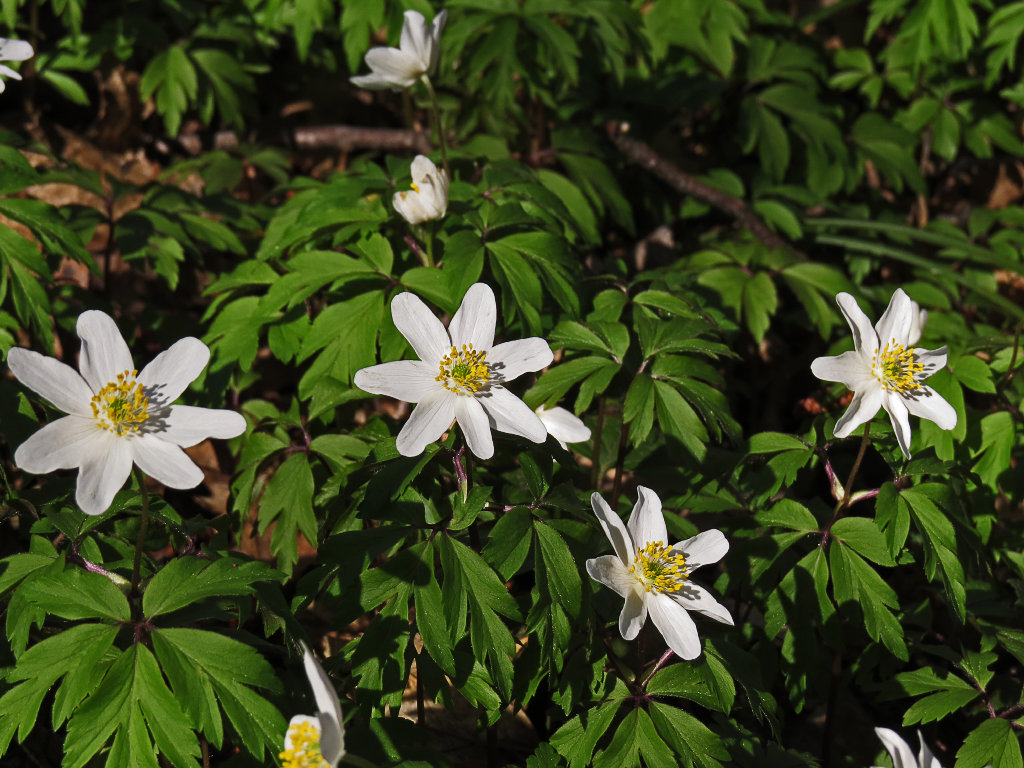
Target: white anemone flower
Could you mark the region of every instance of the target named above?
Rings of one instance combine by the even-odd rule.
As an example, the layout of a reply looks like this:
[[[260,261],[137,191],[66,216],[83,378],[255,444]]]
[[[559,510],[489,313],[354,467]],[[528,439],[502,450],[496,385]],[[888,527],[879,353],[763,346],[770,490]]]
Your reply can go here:
[[[505,384],[525,373],[541,370],[552,362],[553,354],[546,340],[536,337],[494,344],[496,309],[494,294],[488,285],[479,282],[470,287],[447,330],[419,298],[410,293],[401,293],[391,301],[392,319],[420,360],[400,360],[362,369],[354,376],[354,384],[365,391],[418,404],[397,437],[396,449],[404,456],[420,455],[428,444],[440,438],[455,420],[459,423],[471,452],[483,460],[493,456],[492,429],[521,436],[536,443],[543,443],[548,433],[542,422],[524,402],[505,388]]]
[[[411,165],[412,191],[397,192],[393,197],[393,207],[411,224],[417,224],[430,220],[442,218],[447,211],[449,182],[447,174],[444,169],[438,169],[430,159],[422,155],[417,155]]]
[[[414,84],[423,75],[431,76],[436,69],[439,53],[439,40],[448,13],[442,10],[435,15],[432,25],[428,26],[422,14],[411,9],[405,12],[399,48],[374,47],[365,54],[365,61],[371,70],[371,74],[351,77],[351,82],[358,87],[377,90],[387,88],[401,90]]]
[[[940,763],[928,748],[919,732],[920,751],[919,756],[915,757],[909,745],[898,735],[893,731],[887,728],[875,727],[875,732],[892,759],[893,768],[941,768]]]
[[[24,61],[34,56],[34,51],[30,43],[24,40],[9,39],[0,37],[0,61]],[[21,81],[21,75],[13,69],[5,65],[0,64],[0,94],[6,89],[3,77],[10,77]]]
[[[540,419],[549,433],[559,444],[563,450],[568,450],[567,444],[588,441],[591,437],[591,430],[577,417],[567,410],[561,407],[546,409],[542,404],[535,409],[536,414]]]
[[[947,347],[931,350],[912,347],[919,338],[927,316],[901,289],[897,289],[883,315],[874,327],[850,294],[838,293],[836,300],[852,331],[855,349],[833,357],[819,357],[812,362],[811,370],[819,379],[841,382],[855,393],[849,408],[835,425],[834,433],[837,438],[846,437],[855,429],[874,417],[880,407],[888,413],[901,450],[910,459],[910,414],[931,420],[944,430],[953,429],[958,421],[956,411],[944,398],[922,382],[947,363]]]
[[[345,753],[343,719],[338,695],[332,683],[306,644],[301,643],[305,671],[313,692],[318,711],[316,715],[297,715],[291,718],[284,740],[284,751],[278,754],[284,768],[334,768]]]
[[[591,495],[592,506],[616,554],[589,559],[585,566],[590,577],[612,589],[625,600],[619,619],[619,630],[624,640],[634,640],[649,614],[670,649],[684,660],[695,659],[702,651],[696,625],[688,612],[694,611],[731,626],[734,622],[730,612],[705,589],[690,580],[692,571],[704,565],[717,562],[728,552],[729,544],[721,530],[711,529],[672,546],[667,545],[667,530],[659,497],[650,489],[639,486],[638,499],[626,526],[598,493]]]
[[[40,474],[60,469],[79,469],[75,500],[86,514],[95,515],[104,512],[128,477],[134,464],[167,487],[182,489],[193,488],[204,480],[203,471],[182,451],[209,438],[232,438],[245,431],[245,418],[233,411],[172,404],[207,365],[210,353],[206,345],[196,338],[185,337],[157,356],[140,373],[134,368],[131,353],[111,317],[100,311],[90,310],[78,316],[77,332],[82,341],[78,372],[60,361],[20,347],[8,351],[8,366],[19,381],[69,415],[47,424],[17,448],[14,463],[24,471]]]

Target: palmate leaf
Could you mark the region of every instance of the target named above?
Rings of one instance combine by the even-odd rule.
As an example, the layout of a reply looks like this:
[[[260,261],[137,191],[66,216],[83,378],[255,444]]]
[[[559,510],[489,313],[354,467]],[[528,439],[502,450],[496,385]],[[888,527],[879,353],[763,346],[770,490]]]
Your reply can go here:
[[[252,586],[255,582],[276,580],[284,576],[263,563],[227,558],[210,560],[188,557],[182,557],[173,560],[163,567],[148,583],[143,594],[143,610],[145,617],[150,618],[174,611],[203,599],[244,595],[253,593]]]

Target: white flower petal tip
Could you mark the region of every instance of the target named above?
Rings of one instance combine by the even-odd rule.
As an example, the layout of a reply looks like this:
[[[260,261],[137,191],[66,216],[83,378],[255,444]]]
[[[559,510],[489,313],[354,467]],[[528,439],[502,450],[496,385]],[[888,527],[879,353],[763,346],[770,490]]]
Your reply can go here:
[[[529,339],[493,344],[497,314],[493,291],[486,284],[478,283],[470,287],[447,330],[419,298],[410,293],[399,294],[391,301],[392,317],[397,328],[411,345],[419,360],[394,361],[356,371],[353,382],[361,389],[418,404],[397,437],[396,446],[400,455],[412,457],[422,453],[426,445],[439,439],[454,421],[458,423],[473,454],[484,460],[493,456],[492,430],[517,435],[538,443],[545,441],[547,431],[540,419],[516,396],[504,387],[506,382],[525,372],[538,370],[550,361],[550,346],[542,339]]]
[[[667,533],[660,499],[653,490],[639,486],[638,498],[627,527],[597,492],[592,495],[591,500],[596,516],[615,553],[587,560],[586,569],[591,578],[607,586],[625,599],[619,618],[619,630],[624,639],[633,640],[649,614],[671,650],[685,660],[700,656],[701,646],[696,626],[688,612],[695,611],[727,625],[735,624],[731,615],[708,591],[691,580],[692,572],[702,565],[718,561],[728,550],[728,542],[719,530],[710,530],[670,547],[667,542]]]
[[[436,14],[432,24],[428,27],[422,14],[411,9],[405,12],[399,48],[376,47],[368,51],[364,59],[371,70],[370,74],[352,77],[350,81],[356,86],[371,89],[386,89],[401,90],[413,85],[420,77],[432,75],[436,69],[440,50],[439,41],[447,16],[446,10]]]
[[[941,768],[940,764],[925,744],[919,730],[918,735],[920,745],[919,757],[915,757],[908,743],[901,738],[897,733],[889,729],[881,727],[875,727],[875,733],[890,756],[894,768]]]
[[[281,754],[282,768],[303,768],[320,765],[319,758],[323,759],[333,768],[345,753],[343,718],[338,695],[331,681],[307,645],[300,641],[303,652],[303,664],[318,710],[316,716],[298,715],[291,719],[285,739],[285,753]]]
[[[30,43],[24,40],[17,40],[0,37],[0,61],[23,61],[31,58],[35,53]],[[5,86],[2,77],[8,77],[19,80],[23,77],[15,70],[5,65],[0,65],[0,93],[4,92]]]
[[[563,449],[567,451],[567,444],[590,441],[592,431],[577,417],[567,410],[561,407],[547,409],[542,405],[534,410],[548,432],[559,444]]]
[[[908,415],[912,414],[933,421],[943,429],[951,429],[956,426],[957,413],[945,400],[923,382],[946,364],[945,348],[938,350],[917,349],[912,346],[920,337],[928,315],[901,289],[896,289],[884,314],[873,327],[851,294],[841,293],[835,298],[852,331],[855,350],[832,357],[819,357],[812,362],[811,369],[815,376],[825,381],[838,381],[854,391],[854,397],[848,409],[836,423],[834,433],[836,438],[846,437],[859,426],[871,420],[882,407],[889,414],[901,450],[908,459],[911,434]]]
[[[13,349],[8,353],[8,365],[21,382],[70,415],[54,421],[39,430],[15,451],[15,462],[22,470],[37,473],[79,468],[75,500],[87,515],[104,513],[129,476],[133,464],[169,488],[192,488],[203,481],[203,472],[181,450],[211,437],[228,438],[241,434],[247,426],[243,416],[233,411],[170,405],[201,372],[210,357],[208,347],[196,338],[182,339],[148,365],[140,375],[134,368],[131,354],[114,321],[103,312],[90,310],[79,316],[77,327],[82,343],[78,372],[61,362],[29,350]]]
[[[419,154],[412,163],[412,176],[411,189],[395,193],[393,197],[393,205],[396,211],[411,224],[418,224],[431,220],[440,219],[446,214],[448,202],[449,180],[445,169],[438,169],[430,159]]]

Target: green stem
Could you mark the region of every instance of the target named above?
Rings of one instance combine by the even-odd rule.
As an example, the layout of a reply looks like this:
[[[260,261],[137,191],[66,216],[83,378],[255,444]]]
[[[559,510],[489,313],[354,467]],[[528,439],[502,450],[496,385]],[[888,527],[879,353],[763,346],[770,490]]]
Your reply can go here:
[[[135,601],[139,596],[140,590],[141,560],[148,528],[149,516],[149,498],[145,482],[145,474],[137,468],[135,472],[142,500],[141,520],[135,547],[131,585],[130,598]]]
[[[423,229],[424,240],[426,248],[425,255],[425,266],[432,269],[435,265],[433,253],[434,251],[434,221],[425,222]]]
[[[428,92],[431,102],[431,107],[439,144],[442,156],[442,162],[449,184],[451,181],[451,174],[448,161],[444,131],[441,122],[439,105],[432,84],[428,75],[425,74],[420,77]]]

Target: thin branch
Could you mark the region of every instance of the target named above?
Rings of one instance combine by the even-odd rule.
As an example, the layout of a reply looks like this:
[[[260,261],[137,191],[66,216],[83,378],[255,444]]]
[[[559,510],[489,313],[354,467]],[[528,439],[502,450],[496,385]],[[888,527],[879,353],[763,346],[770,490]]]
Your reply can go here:
[[[426,133],[412,130],[339,125],[300,127],[284,130],[279,136],[279,143],[305,150],[323,149],[327,148],[348,151],[363,149],[374,149],[387,151],[412,150],[422,154],[429,154],[434,149]],[[220,131],[213,135],[213,149],[230,149],[236,147],[242,142],[234,131]],[[204,150],[202,139],[198,133],[180,135],[176,141],[190,154],[197,155]]]

